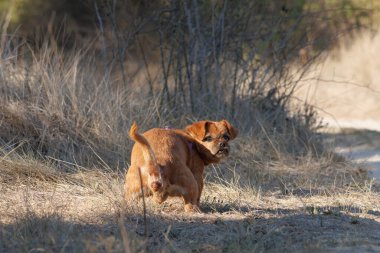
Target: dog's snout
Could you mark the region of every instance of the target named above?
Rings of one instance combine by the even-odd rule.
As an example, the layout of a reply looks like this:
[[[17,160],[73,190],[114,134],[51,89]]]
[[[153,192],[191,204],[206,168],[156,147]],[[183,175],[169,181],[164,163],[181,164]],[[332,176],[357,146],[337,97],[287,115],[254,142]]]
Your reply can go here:
[[[227,145],[223,142],[219,143],[219,145],[220,148],[225,148],[226,146]]]

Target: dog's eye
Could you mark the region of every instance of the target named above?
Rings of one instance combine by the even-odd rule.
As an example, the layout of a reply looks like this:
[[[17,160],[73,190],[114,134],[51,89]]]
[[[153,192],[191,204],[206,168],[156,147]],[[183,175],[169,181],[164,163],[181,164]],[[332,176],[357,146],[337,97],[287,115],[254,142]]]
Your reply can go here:
[[[203,140],[203,142],[208,142],[212,141],[212,137],[210,136],[206,136]]]
[[[226,141],[229,141],[230,139],[231,138],[227,135],[223,135],[223,139]]]

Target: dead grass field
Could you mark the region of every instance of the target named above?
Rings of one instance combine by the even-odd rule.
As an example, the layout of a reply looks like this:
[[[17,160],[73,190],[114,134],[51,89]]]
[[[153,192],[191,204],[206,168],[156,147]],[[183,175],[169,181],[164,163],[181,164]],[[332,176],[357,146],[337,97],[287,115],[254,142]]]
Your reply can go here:
[[[324,149],[313,130],[319,126],[312,110],[302,108],[301,112],[290,113],[282,100],[291,96],[279,97],[270,91],[252,97],[236,96],[238,108],[232,113],[226,102],[229,93],[214,100],[209,98],[213,91],[195,93],[196,113],[192,114],[186,104],[187,94],[180,90],[173,94],[173,98],[183,97],[184,101],[172,106],[170,99],[166,102],[164,92],[147,96],[132,85],[138,78],[121,82],[120,73],[114,73],[112,67],[102,66],[92,54],[87,55],[87,49],[65,52],[46,43],[41,50],[19,47],[4,35],[0,76],[0,252],[359,252],[380,252],[380,188],[368,178],[366,169]],[[231,114],[241,133],[233,142],[231,158],[223,164],[207,168],[205,189],[201,201],[202,214],[187,214],[183,212],[181,200],[173,199],[159,206],[147,199],[145,211],[142,203],[123,203],[122,187],[132,144],[127,135],[131,122],[136,120],[145,130],[170,124],[176,127],[183,127],[190,122],[206,118],[219,120]],[[266,81],[261,82],[263,91],[267,90]],[[154,81],[161,85],[163,79],[158,77]],[[297,78],[283,81],[298,82]]]
[[[244,171],[237,172],[234,163],[242,157],[235,151],[232,160],[217,167],[208,167],[207,182],[201,203],[202,214],[183,214],[181,201],[174,198],[158,207],[147,198],[146,220],[144,220],[142,202],[130,205],[123,202],[122,197],[123,171],[117,172],[104,168],[80,169],[70,172],[62,172],[52,164],[28,157],[5,153],[0,159],[0,252],[7,252],[359,252],[375,252],[380,250],[380,196],[377,189],[366,177],[363,169],[335,157],[288,162],[259,163],[251,168],[257,176],[256,181],[244,182]]]

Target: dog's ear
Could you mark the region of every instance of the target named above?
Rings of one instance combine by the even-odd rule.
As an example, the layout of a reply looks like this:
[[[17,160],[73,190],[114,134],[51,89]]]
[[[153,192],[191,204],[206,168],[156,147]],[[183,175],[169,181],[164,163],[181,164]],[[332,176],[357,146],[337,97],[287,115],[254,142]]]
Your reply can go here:
[[[209,126],[211,122],[207,121],[200,121],[186,127],[185,130],[192,136],[197,139],[202,141],[206,135],[207,131],[208,133]]]
[[[230,135],[231,139],[232,139],[236,138],[238,134],[238,130],[231,125],[227,120],[222,120],[221,123],[226,127],[228,132]]]

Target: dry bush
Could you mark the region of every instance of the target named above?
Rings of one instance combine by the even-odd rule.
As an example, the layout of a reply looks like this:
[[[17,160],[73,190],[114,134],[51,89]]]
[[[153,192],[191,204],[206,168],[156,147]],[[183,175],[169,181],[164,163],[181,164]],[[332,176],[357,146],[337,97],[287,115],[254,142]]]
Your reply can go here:
[[[37,38],[38,43],[30,43],[17,36],[3,36],[0,86],[0,140],[5,149],[27,154],[59,165],[62,170],[72,171],[81,166],[88,167],[99,166],[113,168],[127,168],[131,144],[126,134],[132,121],[136,121],[145,129],[169,125],[180,128],[196,120],[228,118],[240,131],[240,137],[236,142],[235,165],[227,164],[220,167],[228,179],[230,167],[246,177],[240,184],[260,187],[267,182],[261,175],[274,164],[286,164],[286,168],[296,167],[301,159],[305,159],[305,164],[319,171],[321,167],[312,165],[325,154],[319,138],[314,132],[320,125],[314,110],[306,105],[290,112],[289,106],[294,91],[303,75],[315,58],[310,58],[306,64],[297,67],[296,75],[291,64],[295,58],[285,55],[296,53],[299,48],[306,45],[298,33],[302,26],[303,16],[293,24],[293,29],[285,32],[282,21],[295,18],[282,15],[270,19],[254,18],[249,11],[255,8],[255,4],[249,5],[243,10],[241,5],[231,6],[226,3],[204,6],[195,1],[191,3],[174,3],[173,9],[160,9],[135,21],[133,28],[125,30],[112,17],[119,14],[114,10],[108,23],[99,9],[99,23],[106,32],[86,47],[63,50],[57,41],[59,31],[51,30],[45,37]],[[300,46],[292,50],[285,44],[290,40]],[[272,33],[267,29],[271,25],[280,33]],[[157,43],[146,43],[150,38]],[[147,28],[151,29],[149,33],[142,32]],[[211,17],[204,10],[211,10]],[[99,51],[98,44],[103,43]]]
[[[212,119],[228,118],[239,128],[242,134],[250,133],[267,145],[272,145],[270,139],[276,139],[275,145],[281,148],[281,152],[302,155],[314,148],[312,128],[316,126],[313,112],[291,114],[287,107],[297,80],[288,73],[288,60],[278,55],[267,56],[255,43],[262,38],[265,49],[272,43],[274,39],[266,33],[265,22],[259,19],[256,26],[269,36],[254,34],[247,39],[243,35],[250,32],[242,27],[236,30],[235,26],[250,20],[249,11],[240,17],[234,16],[241,6],[235,7],[234,11],[227,10],[227,6],[212,6],[213,21],[195,3],[181,4],[168,16],[155,16],[150,22],[160,21],[153,33],[160,36],[158,47],[151,49],[139,43],[146,36],[138,28],[144,29],[153,23],[146,24],[145,19],[136,21],[136,29],[121,32],[116,24],[111,23],[110,31],[115,35],[113,43],[120,46],[102,49],[105,54],[97,55],[91,44],[87,48],[64,51],[58,47],[56,32],[52,31],[31,46],[20,38],[3,36],[1,69],[1,135],[2,144],[11,147],[23,143],[19,149],[24,152],[84,166],[105,163],[112,167],[125,167],[131,144],[125,134],[131,122],[135,120],[146,129],[154,126],[161,127],[169,124],[175,127],[182,127],[195,120],[207,118]],[[291,37],[296,29],[281,37],[276,43],[284,43],[287,37]],[[150,49],[157,55],[156,61],[148,55]],[[174,29],[176,33],[171,37],[169,31]],[[205,25],[200,27],[201,19]],[[138,45],[140,54],[136,54]],[[299,71],[306,71],[306,66]]]

